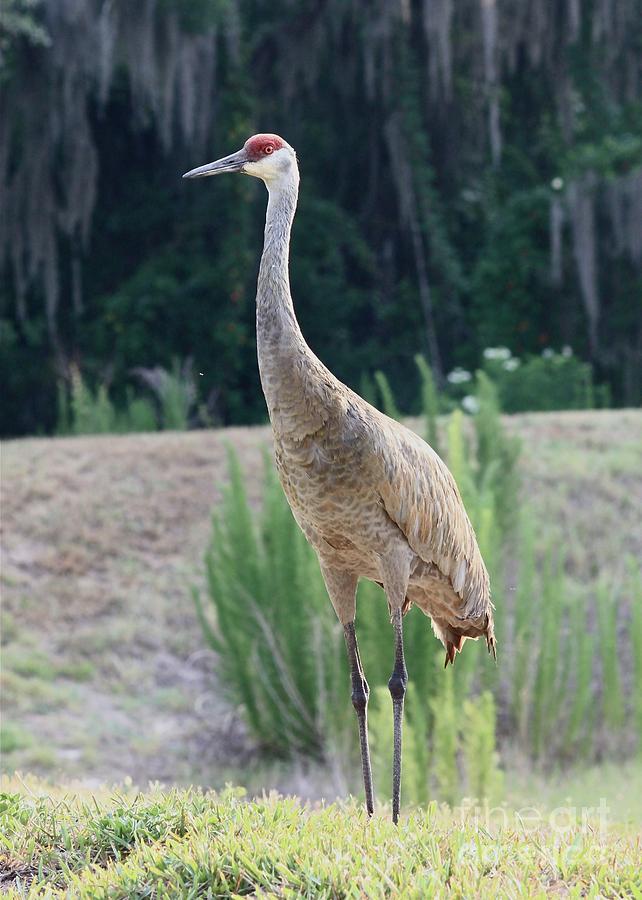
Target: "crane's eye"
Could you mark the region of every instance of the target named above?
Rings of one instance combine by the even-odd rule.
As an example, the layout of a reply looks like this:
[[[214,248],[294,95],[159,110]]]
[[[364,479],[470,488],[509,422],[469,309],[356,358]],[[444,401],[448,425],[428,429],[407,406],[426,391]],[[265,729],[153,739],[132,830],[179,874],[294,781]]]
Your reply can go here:
[[[265,154],[270,154],[272,153],[274,149],[273,145],[269,144],[265,146],[264,151]]]

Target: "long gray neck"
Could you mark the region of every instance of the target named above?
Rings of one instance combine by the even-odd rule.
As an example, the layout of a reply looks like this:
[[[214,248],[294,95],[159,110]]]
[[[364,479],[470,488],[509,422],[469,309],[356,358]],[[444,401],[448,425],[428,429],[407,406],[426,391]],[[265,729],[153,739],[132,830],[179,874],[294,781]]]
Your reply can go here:
[[[271,419],[277,433],[291,431],[291,423],[284,422],[284,409],[301,400],[301,395],[309,390],[309,361],[315,359],[302,336],[295,314],[290,290],[288,265],[290,234],[297,203],[299,177],[296,168],[292,168],[283,179],[268,186],[269,198],[266,217],[264,245],[259,272],[257,294],[257,352],[262,385]]]
[[[289,248],[291,228],[296,209],[298,193],[298,173],[293,169],[288,178],[268,188],[269,194],[264,235],[264,244],[259,273],[257,292],[257,332],[259,339],[290,331],[301,334],[294,311],[289,282]]]

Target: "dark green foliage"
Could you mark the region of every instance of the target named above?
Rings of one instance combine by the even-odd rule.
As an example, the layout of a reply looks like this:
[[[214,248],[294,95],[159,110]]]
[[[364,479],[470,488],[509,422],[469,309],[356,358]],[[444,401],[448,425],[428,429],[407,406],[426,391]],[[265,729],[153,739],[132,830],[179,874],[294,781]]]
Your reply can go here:
[[[491,195],[488,200],[488,219],[485,231],[486,242],[478,258],[471,277],[472,312],[479,349],[502,344],[509,346],[518,354],[537,348],[542,339],[547,345],[551,339],[546,331],[554,325],[554,312],[550,307],[550,288],[548,270],[548,199],[546,191],[537,188],[505,196]]]
[[[297,310],[309,344],[340,378],[357,389],[376,369],[386,373],[402,412],[418,412],[414,355],[424,354],[443,393],[443,374],[457,366],[478,369],[485,348],[504,343],[523,360],[521,373],[493,373],[504,411],[640,402],[640,299],[642,283],[635,238],[635,193],[642,157],[640,101],[629,86],[640,47],[640,20],[630,5],[623,9],[616,34],[596,24],[603,6],[579,0],[581,30],[573,37],[565,10],[550,16],[540,1],[546,35],[535,29],[516,35],[528,19],[499,4],[497,46],[502,152],[493,159],[487,133],[489,85],[480,83],[486,45],[476,0],[455,4],[450,25],[428,27],[431,4],[372,8],[365,0],[289,6],[215,0],[154,0],[153,15],[128,17],[125,0],[116,0],[101,19],[97,0],[84,0],[73,10],[52,0],[3,0],[0,77],[6,97],[0,140],[8,214],[0,236],[0,379],[5,389],[0,432],[10,434],[54,431],[56,380],[76,359],[92,385],[109,381],[117,407],[122,406],[131,370],[192,357],[211,422],[257,422],[265,419],[255,360],[253,299],[265,204],[264,188],[239,177],[183,184],[181,171],[236,149],[253,130],[281,130],[298,151],[303,174],[301,202],[293,234],[291,275]],[[207,40],[207,58],[215,63],[206,91],[190,75],[177,87],[170,80]],[[595,266],[576,243],[574,226],[589,219],[573,213],[573,190],[592,210]],[[539,357],[543,348],[572,345],[577,358],[556,373]],[[551,273],[551,209],[562,208],[556,274]],[[598,315],[593,337],[587,314],[587,277],[597,294]],[[118,49],[111,77],[95,61],[110,58],[110,39]],[[122,52],[129,39],[141,50],[134,58]]]
[[[560,354],[550,350],[539,356],[528,356],[521,360],[511,356],[502,360],[485,358],[484,369],[496,385],[503,410],[508,413],[520,411],[545,411],[575,409],[588,409],[598,406],[609,406],[608,393],[603,386],[594,386],[592,367],[572,354],[570,348]]]

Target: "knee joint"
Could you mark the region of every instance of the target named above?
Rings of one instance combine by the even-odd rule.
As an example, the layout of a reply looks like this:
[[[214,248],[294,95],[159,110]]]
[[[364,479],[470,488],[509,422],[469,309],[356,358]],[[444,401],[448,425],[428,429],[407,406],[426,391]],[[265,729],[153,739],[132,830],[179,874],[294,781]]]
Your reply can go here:
[[[388,683],[388,688],[393,700],[403,700],[406,692],[407,679],[407,675],[403,673],[394,672],[391,677]]]
[[[357,712],[361,712],[365,710],[367,706],[369,694],[369,688],[365,678],[360,684],[354,685],[351,697],[353,707]]]

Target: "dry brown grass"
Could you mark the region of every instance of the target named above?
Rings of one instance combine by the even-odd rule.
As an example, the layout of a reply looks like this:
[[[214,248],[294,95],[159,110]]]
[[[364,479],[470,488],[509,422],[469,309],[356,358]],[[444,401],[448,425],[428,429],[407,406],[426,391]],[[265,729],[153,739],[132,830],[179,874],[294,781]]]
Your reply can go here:
[[[203,780],[224,749],[235,745],[233,713],[218,699],[211,660],[201,652],[203,645],[189,594],[191,584],[200,583],[203,552],[208,539],[211,508],[218,499],[225,472],[226,442],[238,448],[256,493],[260,490],[261,450],[268,445],[266,429],[231,429],[224,431],[18,441],[5,444],[2,465],[3,499],[3,562],[2,575],[5,648],[2,674],[5,715],[19,729],[18,742],[26,745],[4,755],[3,767],[58,772],[101,780],[123,779]]]
[[[642,410],[615,410],[597,412],[585,411],[544,414],[526,414],[506,418],[508,425],[522,440],[523,450],[520,464],[524,496],[531,507],[541,532],[539,544],[563,541],[571,575],[583,582],[593,581],[598,577],[619,578],[625,570],[625,560],[628,555],[642,562],[642,529],[639,524],[642,505]]]
[[[267,428],[238,428],[221,431],[14,441],[4,444],[2,462],[3,707],[9,727],[2,768],[79,778],[85,785],[124,779],[212,783],[223,766],[240,766],[251,752],[238,715],[221,700],[212,659],[203,644],[190,597],[190,586],[201,582],[203,552],[208,539],[210,512],[219,497],[226,470],[226,443],[236,447],[249,477],[250,495],[258,499],[262,474],[262,451],[271,445]],[[592,578],[597,569],[617,574],[626,553],[642,557],[639,511],[642,506],[642,412],[636,411],[521,415],[508,419],[509,427],[522,437],[525,491],[550,539],[567,541],[577,576]]]

